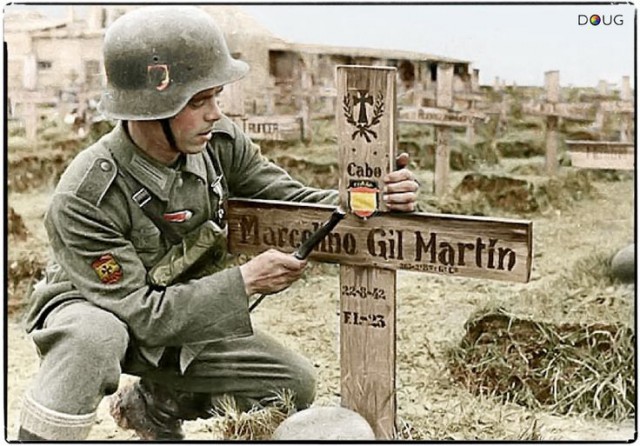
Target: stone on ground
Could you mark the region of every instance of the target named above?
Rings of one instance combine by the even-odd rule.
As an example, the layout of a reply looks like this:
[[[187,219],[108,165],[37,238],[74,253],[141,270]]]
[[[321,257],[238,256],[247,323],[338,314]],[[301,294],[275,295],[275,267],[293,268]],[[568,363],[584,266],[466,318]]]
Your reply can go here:
[[[375,440],[374,432],[366,420],[356,412],[340,407],[314,407],[296,413],[280,424],[273,434],[272,440]]]
[[[621,281],[629,283],[635,281],[635,244],[630,244],[613,256],[611,264],[612,274]]]

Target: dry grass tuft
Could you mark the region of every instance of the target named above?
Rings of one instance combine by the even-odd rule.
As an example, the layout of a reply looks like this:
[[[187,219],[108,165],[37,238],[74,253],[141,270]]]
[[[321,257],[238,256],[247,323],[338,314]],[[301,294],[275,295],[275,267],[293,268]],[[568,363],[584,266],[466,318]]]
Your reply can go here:
[[[255,407],[246,412],[241,411],[232,397],[224,397],[218,407],[218,417],[213,420],[213,428],[221,433],[224,440],[269,440],[275,430],[282,422],[296,411],[292,392],[286,391],[277,394],[272,405],[264,407]]]
[[[525,412],[517,407],[501,406],[500,410],[494,410],[500,403],[491,397],[480,396],[467,401],[449,404],[445,407],[429,408],[424,415],[398,419],[396,439],[401,440],[441,441],[481,441],[485,440],[500,441],[537,441],[542,440],[538,418]]]
[[[635,335],[632,329],[622,324],[564,324],[558,325],[517,318],[503,308],[479,311],[465,324],[466,334],[458,347],[450,350],[449,367],[454,379],[463,384],[474,394],[493,395],[529,408],[545,408],[555,414],[583,414],[617,420],[623,420],[635,413],[635,386],[634,357]]]
[[[551,178],[547,181],[539,185],[534,191],[534,196],[539,205],[539,210],[556,209],[567,209],[572,203],[589,198],[596,198],[598,194],[592,183],[589,173],[583,170],[568,170],[559,175]]]

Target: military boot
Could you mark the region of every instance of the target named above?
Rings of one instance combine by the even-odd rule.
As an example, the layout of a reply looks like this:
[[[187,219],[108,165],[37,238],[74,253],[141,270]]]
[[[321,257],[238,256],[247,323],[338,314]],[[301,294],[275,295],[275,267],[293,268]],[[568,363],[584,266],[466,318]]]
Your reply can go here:
[[[111,397],[110,404],[110,413],[119,427],[126,430],[133,429],[142,440],[184,440],[184,435],[180,413],[180,408],[173,392],[163,386],[144,379],[142,379],[135,383],[122,388]]]

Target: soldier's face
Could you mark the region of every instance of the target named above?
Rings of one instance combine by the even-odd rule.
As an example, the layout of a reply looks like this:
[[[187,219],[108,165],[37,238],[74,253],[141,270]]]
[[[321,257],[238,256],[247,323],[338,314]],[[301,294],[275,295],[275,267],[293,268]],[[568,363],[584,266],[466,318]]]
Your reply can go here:
[[[222,91],[222,87],[217,87],[202,91],[195,95],[189,102],[170,122],[178,151],[182,153],[189,154],[198,153],[205,149],[207,142],[212,138],[212,129],[215,122],[220,119],[221,113],[217,103],[218,95]]]

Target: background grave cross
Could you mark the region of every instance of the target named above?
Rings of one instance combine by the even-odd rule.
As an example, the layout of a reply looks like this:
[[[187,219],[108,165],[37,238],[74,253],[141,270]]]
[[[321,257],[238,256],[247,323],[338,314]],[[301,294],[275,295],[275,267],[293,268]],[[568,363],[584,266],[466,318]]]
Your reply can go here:
[[[576,167],[633,170],[634,166],[633,159],[634,155],[633,140],[629,135],[629,122],[634,111],[628,76],[623,77],[620,96],[621,101],[605,101],[598,104],[590,103],[560,103],[561,91],[559,80],[559,70],[545,72],[545,102],[540,104],[526,104],[523,108],[524,112],[529,114],[545,116],[546,120],[545,153],[545,169],[548,175],[556,175],[558,168],[559,119],[582,122],[591,122],[594,109],[596,116],[596,125],[600,131],[604,118],[602,113],[607,112],[620,115],[619,119],[620,127],[620,141],[566,141],[572,161]]]
[[[454,73],[452,64],[439,64],[437,68],[437,76],[436,107],[421,107],[407,108],[400,111],[400,124],[413,124],[435,126],[435,141],[436,145],[435,154],[434,179],[433,191],[437,197],[443,197],[447,192],[449,178],[451,147],[451,128],[467,128],[467,136],[471,136],[468,142],[472,142],[474,122],[487,118],[483,113],[470,109],[461,111],[454,109],[453,82]],[[472,105],[477,97],[473,94],[467,96]]]
[[[309,257],[315,261],[340,263],[340,333],[341,405],[359,413],[371,424],[378,439],[393,439],[396,434],[396,269],[478,278],[526,282],[530,278],[532,259],[532,223],[528,221],[420,213],[387,213],[383,200],[379,198],[379,214],[365,220],[349,214],[324,240]],[[395,167],[396,117],[395,68],[379,67],[345,66],[337,68],[338,98],[362,89],[372,95],[381,94],[387,107],[378,124],[378,138],[371,141],[351,138],[354,124],[338,109],[336,113],[338,136],[340,176],[339,189],[341,202],[347,206],[349,181],[365,180],[381,184],[383,176]],[[332,213],[334,206],[237,199],[228,201],[229,249],[231,253],[257,254],[271,248],[292,252]],[[365,169],[348,169],[355,164]]]

